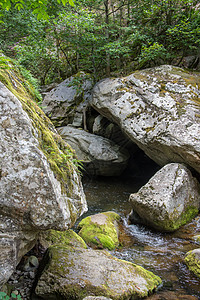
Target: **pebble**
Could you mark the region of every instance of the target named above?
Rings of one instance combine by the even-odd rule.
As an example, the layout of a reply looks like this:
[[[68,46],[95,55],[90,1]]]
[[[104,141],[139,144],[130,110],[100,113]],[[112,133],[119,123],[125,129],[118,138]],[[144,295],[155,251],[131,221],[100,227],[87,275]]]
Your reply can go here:
[[[29,274],[30,278],[33,279],[35,278],[35,274],[32,270]]]
[[[39,265],[38,258],[32,255],[33,256],[28,257],[26,256],[23,263],[23,260],[18,267],[12,275],[8,281],[8,283],[12,288],[12,294],[13,292],[16,296],[20,295],[23,300],[30,300],[31,296],[31,292],[36,275],[37,269]],[[26,266],[29,264],[29,267]]]

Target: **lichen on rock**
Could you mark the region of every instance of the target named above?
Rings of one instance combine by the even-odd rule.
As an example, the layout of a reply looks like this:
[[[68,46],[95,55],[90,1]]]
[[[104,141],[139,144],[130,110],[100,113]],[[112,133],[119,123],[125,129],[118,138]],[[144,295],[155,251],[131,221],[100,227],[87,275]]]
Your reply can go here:
[[[144,223],[160,231],[174,231],[183,225],[189,222],[198,214],[200,201],[200,186],[197,180],[192,175],[190,171],[183,165],[175,163],[172,163],[167,165],[160,170],[149,180],[147,184],[140,189],[137,193],[129,195],[133,210],[140,216]]]
[[[200,142],[199,138],[200,124],[199,112],[200,102],[200,77],[198,73],[189,72],[173,66],[163,65],[163,66],[137,71],[130,75],[124,78],[110,79],[104,79],[97,83],[93,89],[93,96],[91,102],[92,107],[112,122],[116,123],[127,136],[135,143],[153,160],[161,166],[171,162],[184,163],[193,168],[200,173]]]
[[[102,296],[110,298],[114,300],[123,299],[125,300],[142,298],[147,296],[151,293],[155,291],[162,281],[159,277],[141,267],[126,261],[118,259],[112,256],[106,250],[98,250],[78,248],[70,248],[60,245],[56,245],[49,248],[45,258],[48,262],[39,279],[35,290],[36,294],[44,299],[53,299],[53,297],[62,297],[62,299],[78,299],[80,300],[87,296]]]
[[[83,111],[88,107],[88,101],[91,96],[91,90],[93,86],[93,80],[91,75],[83,72],[80,72],[75,75],[68,78],[62,82],[57,86],[50,91],[46,93],[42,104],[44,111],[47,115],[52,121],[56,127],[61,126],[65,126],[72,123],[75,127],[81,127],[84,118]]]

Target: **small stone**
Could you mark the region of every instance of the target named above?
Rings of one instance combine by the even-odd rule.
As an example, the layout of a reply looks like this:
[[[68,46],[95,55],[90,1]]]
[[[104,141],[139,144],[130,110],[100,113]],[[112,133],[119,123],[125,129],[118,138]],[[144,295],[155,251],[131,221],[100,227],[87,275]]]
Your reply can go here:
[[[17,284],[19,282],[17,280],[13,280],[13,284]]]
[[[12,292],[13,294],[18,295],[20,293],[16,290]]]
[[[35,275],[35,273],[34,272],[30,272],[29,275],[30,278],[34,279]]]

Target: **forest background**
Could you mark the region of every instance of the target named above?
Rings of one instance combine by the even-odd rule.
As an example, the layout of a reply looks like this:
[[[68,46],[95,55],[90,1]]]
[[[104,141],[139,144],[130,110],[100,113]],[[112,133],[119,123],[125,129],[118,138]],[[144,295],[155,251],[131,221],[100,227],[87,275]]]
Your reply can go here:
[[[84,71],[93,75],[95,82],[104,77],[127,75],[135,70],[163,64],[169,64],[180,65],[184,57],[191,56],[195,57],[191,66],[193,69],[199,63],[200,55],[200,6],[199,1],[185,0],[76,0],[46,0],[42,1],[38,0],[29,1],[3,0],[0,4],[0,48],[5,55],[16,60],[18,65],[27,70],[37,78],[40,86],[55,82],[59,82],[80,71]]]

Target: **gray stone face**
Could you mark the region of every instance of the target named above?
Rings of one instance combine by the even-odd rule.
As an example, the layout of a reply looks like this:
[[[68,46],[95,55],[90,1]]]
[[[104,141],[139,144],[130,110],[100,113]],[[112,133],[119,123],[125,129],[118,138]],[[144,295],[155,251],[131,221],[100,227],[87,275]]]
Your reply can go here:
[[[126,78],[118,79],[105,79],[96,84],[93,90],[93,97],[91,104],[99,113],[120,126],[123,132],[134,142],[152,159],[161,166],[171,162],[183,162],[200,172],[200,119],[199,110],[200,106],[199,98],[200,92],[199,88],[200,78],[199,74],[193,74],[178,68],[166,65],[136,72]]]
[[[57,179],[55,174],[52,170],[46,156],[40,149],[39,140],[44,134],[40,132],[38,128],[33,125],[33,121],[23,109],[21,103],[4,85],[0,83],[0,231],[2,235],[0,243],[5,251],[3,255],[8,255],[9,260],[12,264],[11,269],[13,269],[19,261],[22,256],[33,246],[36,238],[39,231],[51,228],[59,230],[68,229],[75,221],[87,208],[84,192],[78,175],[75,169],[72,168],[69,184],[65,183],[65,191],[62,190],[61,182]],[[5,276],[4,268],[0,267],[0,274],[2,271],[4,275],[0,279],[0,286],[9,276],[9,272]],[[43,119],[38,116],[38,120],[42,123]],[[49,138],[52,138],[50,134]]]
[[[196,179],[193,178],[191,173],[184,165],[173,163],[167,165],[160,170],[150,179],[148,183],[144,186],[136,193],[130,195],[130,199],[134,211],[138,214],[145,224],[149,225],[154,228],[163,231],[173,231],[177,229],[181,226],[192,220],[198,213],[200,202],[200,186]]]
[[[124,149],[120,149],[120,146],[109,140],[100,136],[95,135],[79,129],[74,128],[71,126],[67,126],[58,128],[58,132],[60,133],[63,139],[67,141],[76,152],[79,159],[83,162],[86,173],[93,175],[112,176],[116,176],[121,174],[124,170],[128,162],[129,156],[128,152]]]
[[[56,127],[61,126],[65,126],[69,124],[72,124],[77,127],[81,127],[83,122],[83,116],[84,118],[83,112],[86,108],[89,100],[91,96],[91,91],[93,84],[91,77],[83,72],[81,72],[65,80],[46,94],[42,103],[42,106],[45,113],[53,122]]]
[[[61,295],[65,299],[70,299],[74,298],[78,299],[82,299],[87,296],[98,296],[102,295],[112,299],[135,299],[147,296],[149,292],[152,292],[161,283],[161,279],[157,276],[141,267],[131,263],[117,259],[104,250],[99,250],[63,247],[62,245],[56,245],[49,248],[46,259],[49,258],[48,266],[45,268],[37,284],[35,292],[44,299],[56,299],[56,296]]]

